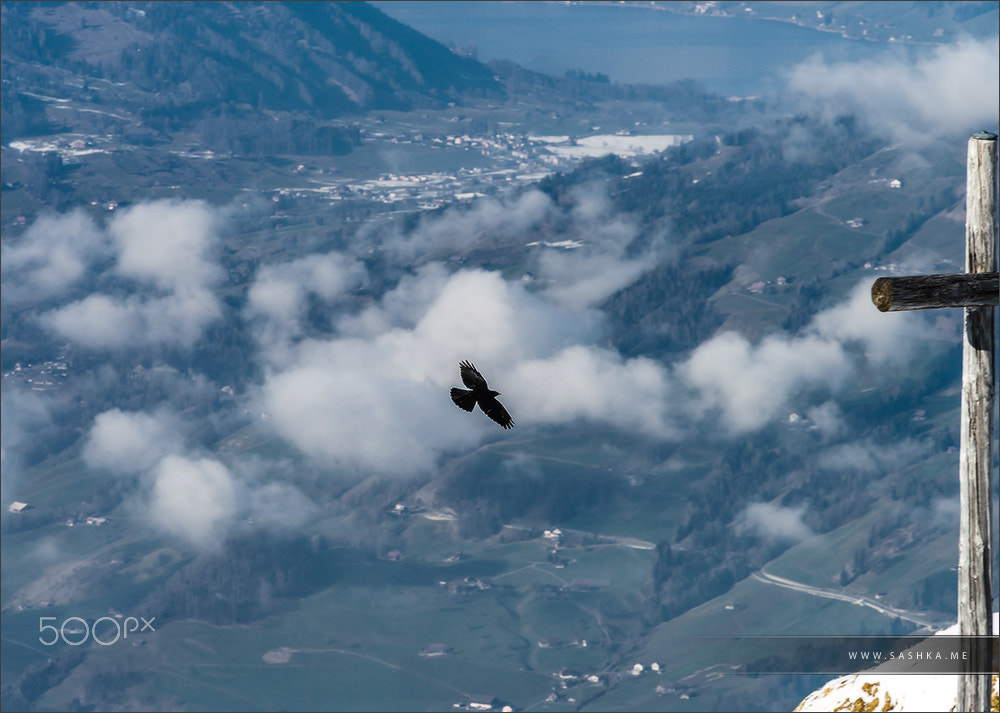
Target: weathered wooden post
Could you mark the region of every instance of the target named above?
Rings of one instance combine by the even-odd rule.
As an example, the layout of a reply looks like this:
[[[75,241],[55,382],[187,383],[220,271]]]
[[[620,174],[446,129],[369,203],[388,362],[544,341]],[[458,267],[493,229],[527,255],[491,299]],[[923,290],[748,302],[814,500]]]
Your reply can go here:
[[[960,456],[960,498],[961,506],[958,599],[959,632],[963,636],[992,636],[991,487],[994,389],[995,383],[994,361],[995,317],[991,305],[965,308],[963,359],[962,416]],[[966,273],[986,273],[997,271],[997,175],[997,135],[981,132],[970,137],[968,148],[966,216]],[[990,676],[965,673],[960,677],[956,710],[990,711]],[[969,661],[974,671],[988,670],[988,661]],[[973,659],[990,655],[991,649],[975,646]]]
[[[991,508],[991,486],[996,320],[993,307],[1000,304],[997,269],[997,135],[981,131],[968,139],[966,212],[966,274],[877,279],[872,288],[873,303],[882,311],[960,306],[965,308],[960,463],[960,528],[958,590],[959,634],[964,637],[992,637]],[[990,711],[991,675],[979,673],[990,670],[991,646],[972,646],[966,671],[959,676],[956,711]]]

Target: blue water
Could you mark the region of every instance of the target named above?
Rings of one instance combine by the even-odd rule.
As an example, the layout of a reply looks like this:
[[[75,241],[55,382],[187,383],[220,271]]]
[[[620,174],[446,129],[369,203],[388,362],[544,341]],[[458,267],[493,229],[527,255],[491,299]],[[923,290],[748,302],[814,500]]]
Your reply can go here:
[[[419,0],[371,3],[388,15],[441,42],[467,48],[475,45],[480,60],[509,59],[533,70],[560,76],[570,69],[604,73],[617,82],[662,84],[685,78],[695,79],[710,89],[728,95],[751,95],[781,91],[786,70],[818,53],[828,60],[841,61],[867,59],[890,52],[889,46],[845,38],[783,22],[703,16],[686,16],[642,7],[538,2],[443,2]]]

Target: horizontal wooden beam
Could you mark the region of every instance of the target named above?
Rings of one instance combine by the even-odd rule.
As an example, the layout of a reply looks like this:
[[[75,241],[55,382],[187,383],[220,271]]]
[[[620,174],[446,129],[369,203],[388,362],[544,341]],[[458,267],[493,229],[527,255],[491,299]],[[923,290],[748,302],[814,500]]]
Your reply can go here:
[[[993,272],[987,273],[944,274],[903,277],[883,277],[876,280],[872,287],[872,301],[881,312],[956,307],[1000,306],[1000,274]]]

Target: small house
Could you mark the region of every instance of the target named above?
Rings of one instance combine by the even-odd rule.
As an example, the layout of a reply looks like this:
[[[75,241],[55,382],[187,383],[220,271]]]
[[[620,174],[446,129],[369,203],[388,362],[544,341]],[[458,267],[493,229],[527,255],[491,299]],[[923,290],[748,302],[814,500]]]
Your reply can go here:
[[[440,643],[432,643],[430,644],[426,644],[421,647],[418,655],[425,657],[433,657],[442,656],[448,653],[448,648],[446,644]]]
[[[470,695],[467,705],[467,710],[480,711],[488,711],[493,710],[497,701],[496,697],[491,695]]]

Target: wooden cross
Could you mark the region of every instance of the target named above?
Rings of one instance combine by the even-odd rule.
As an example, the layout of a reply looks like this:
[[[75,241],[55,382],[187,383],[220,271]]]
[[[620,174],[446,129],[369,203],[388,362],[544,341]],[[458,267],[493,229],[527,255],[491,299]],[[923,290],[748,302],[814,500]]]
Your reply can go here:
[[[991,486],[996,320],[993,307],[1000,305],[1000,283],[997,271],[997,135],[983,131],[970,136],[968,147],[966,211],[966,274],[879,278],[872,287],[872,300],[881,312],[948,307],[965,307],[963,355],[962,414],[959,475],[961,515],[958,578],[958,608],[959,634],[963,637],[992,637],[991,508]],[[990,711],[991,676],[974,673],[990,669],[989,653],[993,646],[973,646],[967,671],[960,675],[955,711]]]

